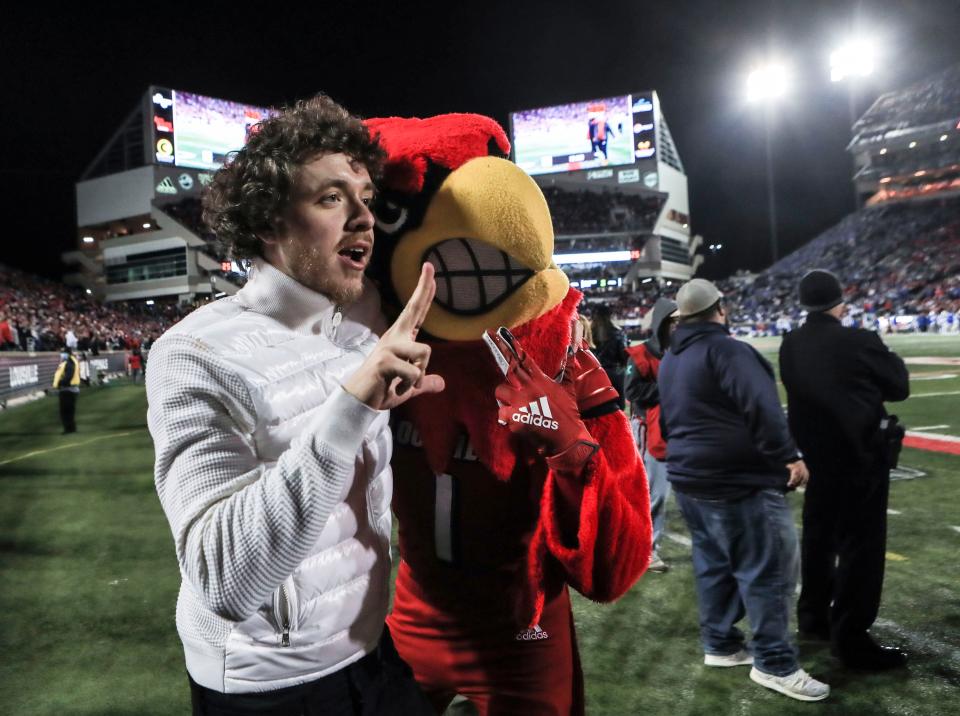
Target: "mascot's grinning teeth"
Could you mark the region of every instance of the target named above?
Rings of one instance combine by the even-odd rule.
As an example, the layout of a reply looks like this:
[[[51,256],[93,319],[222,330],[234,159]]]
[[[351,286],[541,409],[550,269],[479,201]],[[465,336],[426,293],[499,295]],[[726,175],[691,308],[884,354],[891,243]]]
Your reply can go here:
[[[433,246],[424,254],[423,261],[434,264],[437,290],[435,300],[443,308],[455,314],[472,315],[484,313],[503,301],[533,276],[534,272],[500,249],[479,240],[457,238],[447,240]]]

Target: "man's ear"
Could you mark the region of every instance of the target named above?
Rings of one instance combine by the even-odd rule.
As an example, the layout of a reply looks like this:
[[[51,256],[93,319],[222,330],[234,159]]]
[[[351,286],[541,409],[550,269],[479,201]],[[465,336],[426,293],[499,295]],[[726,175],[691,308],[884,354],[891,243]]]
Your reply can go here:
[[[265,244],[270,245],[275,245],[281,242],[286,233],[286,224],[283,217],[278,217],[273,221],[273,226],[268,229],[258,232],[257,238]]]

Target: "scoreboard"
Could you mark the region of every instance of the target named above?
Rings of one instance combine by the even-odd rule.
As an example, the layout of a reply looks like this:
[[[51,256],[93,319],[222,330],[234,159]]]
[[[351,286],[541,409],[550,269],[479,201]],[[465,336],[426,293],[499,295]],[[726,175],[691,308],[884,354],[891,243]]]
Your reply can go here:
[[[182,91],[151,87],[150,94],[152,137],[152,152],[155,163],[162,165],[199,169],[214,170],[221,166],[230,152],[242,148],[250,134],[259,122],[275,113],[269,109]]]

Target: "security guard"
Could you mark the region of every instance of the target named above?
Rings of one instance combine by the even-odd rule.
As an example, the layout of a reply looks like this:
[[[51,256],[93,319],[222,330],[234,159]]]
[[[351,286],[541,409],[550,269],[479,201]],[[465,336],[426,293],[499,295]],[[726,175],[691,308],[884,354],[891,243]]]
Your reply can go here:
[[[59,391],[60,417],[63,428],[63,434],[76,432],[75,414],[77,397],[79,393],[80,377],[79,365],[76,357],[72,355],[72,349],[66,346],[60,354],[61,361],[56,371],[53,381],[53,387]]]
[[[903,361],[872,331],[841,326],[844,309],[841,284],[835,275],[825,270],[812,270],[799,283],[799,302],[809,313],[805,325],[785,336],[780,349],[780,374],[788,396],[789,426],[805,457],[811,475],[805,495],[802,542],[802,589],[798,604],[798,625],[802,636],[831,641],[834,653],[849,667],[875,671],[905,665],[907,654],[897,649],[878,645],[867,632],[879,613],[886,547],[886,517],[891,463],[889,437],[881,428],[888,418],[883,401],[903,401],[909,396],[909,375]]]

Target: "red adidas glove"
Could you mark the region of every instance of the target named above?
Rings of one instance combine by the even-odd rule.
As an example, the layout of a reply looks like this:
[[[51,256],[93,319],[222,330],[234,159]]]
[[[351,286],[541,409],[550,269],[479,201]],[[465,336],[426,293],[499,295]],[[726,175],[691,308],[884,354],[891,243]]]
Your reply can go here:
[[[546,376],[533,359],[529,357],[515,339],[510,347],[496,332],[487,332],[508,363],[504,381],[496,388],[495,395],[499,403],[498,421],[513,433],[532,443],[547,459],[548,465],[553,469],[577,474],[599,447],[582,422],[571,382],[568,378],[559,383]]]

